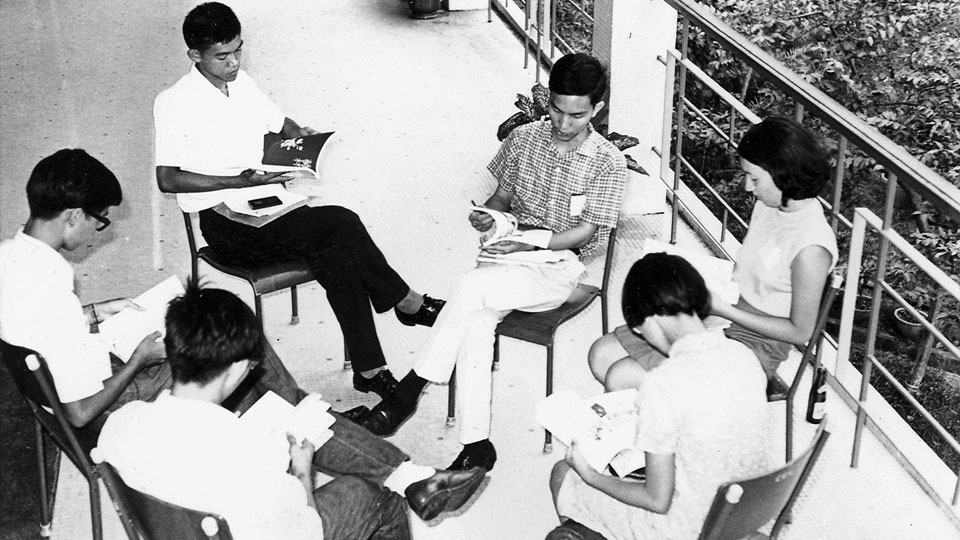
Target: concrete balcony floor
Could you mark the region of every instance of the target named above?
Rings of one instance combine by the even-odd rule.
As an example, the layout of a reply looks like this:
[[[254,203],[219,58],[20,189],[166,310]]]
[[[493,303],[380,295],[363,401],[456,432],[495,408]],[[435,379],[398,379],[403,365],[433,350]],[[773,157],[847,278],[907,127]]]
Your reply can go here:
[[[337,130],[340,140],[325,152],[322,181],[312,190],[327,203],[345,205],[361,215],[386,256],[415,289],[443,297],[456,275],[471,267],[477,241],[465,218],[470,199],[483,199],[494,187],[484,167],[498,146],[494,133],[499,122],[514,112],[514,94],[530,89],[534,71],[523,69],[522,47],[498,19],[488,25],[484,11],[453,12],[425,22],[408,19],[405,0],[314,2],[236,0],[231,2],[244,25],[244,66],[290,117],[321,130]],[[36,160],[62,147],[83,147],[103,160],[121,178],[126,197],[112,227],[92,246],[74,255],[81,297],[86,301],[137,294],[169,274],[187,275],[189,262],[182,221],[173,199],[156,191],[152,168],[152,99],[190,68],[178,27],[193,1],[75,3],[34,0],[0,4],[0,237],[10,237],[27,216],[22,188]],[[853,414],[832,392],[827,405],[832,436],[782,538],[792,539],[943,539],[960,537],[954,520],[925,494],[873,436],[866,436],[859,468],[849,468]],[[556,523],[547,486],[548,470],[564,453],[561,445],[550,455],[541,454],[542,432],[532,420],[533,405],[543,396],[543,349],[504,339],[501,370],[495,375],[493,440],[501,456],[482,494],[464,512],[433,524],[410,518],[415,538],[542,538]],[[351,389],[349,372],[341,370],[343,354],[340,330],[318,285],[301,289],[301,323],[288,325],[289,293],[283,292],[264,298],[267,333],[303,388],[323,393],[340,410],[376,401]],[[445,467],[459,451],[456,427],[445,427],[446,388],[432,385],[422,399],[418,414],[391,440],[422,463]],[[556,388],[572,388],[587,396],[601,391],[586,369],[586,349],[601,332],[598,302],[560,330],[556,351]],[[64,459],[56,501],[53,539],[79,539],[91,537],[85,481]],[[405,328],[387,313],[376,320],[392,372],[401,375],[408,370],[429,331]],[[615,266],[613,296],[643,236],[663,235],[660,217],[626,216]],[[784,405],[770,405],[772,453],[782,455]],[[200,272],[214,284],[253,300],[246,284],[202,267]],[[104,492],[105,538],[120,539],[125,536]],[[799,421],[798,445],[805,445],[813,429]],[[681,245],[695,249],[699,244],[690,231],[681,233]],[[612,322],[619,322],[617,301],[612,303]]]

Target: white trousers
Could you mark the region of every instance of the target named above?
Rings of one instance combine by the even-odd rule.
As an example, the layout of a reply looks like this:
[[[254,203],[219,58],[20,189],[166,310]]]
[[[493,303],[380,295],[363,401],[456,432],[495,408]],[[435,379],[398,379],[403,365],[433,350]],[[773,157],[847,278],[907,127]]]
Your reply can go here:
[[[465,444],[489,438],[491,415],[493,342],[496,325],[511,311],[517,309],[530,312],[546,311],[562,305],[574,290],[585,268],[578,260],[573,259],[548,267],[540,267],[482,263],[475,269],[459,277],[435,323],[430,336],[414,365],[415,373],[434,383],[447,383],[455,365],[458,413],[460,417],[460,443]]]

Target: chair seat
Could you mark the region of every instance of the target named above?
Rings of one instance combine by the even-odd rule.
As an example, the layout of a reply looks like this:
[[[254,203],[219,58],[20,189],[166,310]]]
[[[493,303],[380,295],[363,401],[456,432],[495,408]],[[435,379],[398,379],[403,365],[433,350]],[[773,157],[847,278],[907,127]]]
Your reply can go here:
[[[232,261],[226,261],[208,246],[199,249],[197,253],[198,257],[221,272],[240,277],[249,281],[254,289],[255,294],[264,294],[291,287],[314,280],[313,275],[305,261],[299,260],[292,260],[271,262],[260,265],[245,265],[241,266]]]
[[[566,302],[557,308],[543,312],[527,312],[516,310],[510,313],[499,325],[496,330],[496,334],[545,346],[551,343],[556,330],[562,323],[583,311],[594,299],[600,295],[600,289],[590,285],[579,284]]]

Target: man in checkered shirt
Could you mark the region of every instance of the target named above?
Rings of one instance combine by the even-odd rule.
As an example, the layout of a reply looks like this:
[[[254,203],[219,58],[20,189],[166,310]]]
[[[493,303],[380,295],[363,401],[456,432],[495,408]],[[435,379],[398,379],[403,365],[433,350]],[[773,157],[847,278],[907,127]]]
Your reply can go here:
[[[392,433],[415,410],[418,397],[427,381],[447,383],[455,366],[461,415],[460,442],[466,446],[449,469],[463,469],[479,465],[490,471],[497,457],[489,438],[491,406],[491,371],[494,331],[499,322],[514,309],[532,312],[551,310],[564,303],[575,289],[585,269],[584,263],[601,253],[611,227],[617,223],[627,163],[619,150],[591,127],[590,120],[603,108],[608,74],[598,60],[586,54],[570,54],[555,62],[550,78],[549,119],[518,126],[504,142],[488,168],[498,181],[498,188],[483,206],[515,215],[522,228],[547,229],[537,246],[517,241],[501,241],[482,249],[488,254],[507,254],[544,248],[561,257],[561,261],[539,265],[484,263],[459,278],[412,370],[399,383],[396,393],[376,406],[361,422],[370,430],[381,435]],[[488,231],[493,221],[487,213],[471,212],[469,220],[478,231]]]

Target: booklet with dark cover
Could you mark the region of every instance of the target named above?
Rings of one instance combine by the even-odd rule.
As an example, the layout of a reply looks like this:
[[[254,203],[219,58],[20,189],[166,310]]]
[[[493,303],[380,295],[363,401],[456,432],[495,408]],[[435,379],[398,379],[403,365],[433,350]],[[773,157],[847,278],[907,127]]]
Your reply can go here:
[[[290,139],[283,139],[279,134],[273,133],[264,134],[264,152],[260,169],[266,172],[283,172],[295,177],[300,176],[317,177],[320,152],[334,132],[327,132]]]

